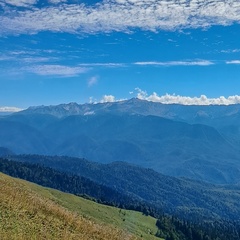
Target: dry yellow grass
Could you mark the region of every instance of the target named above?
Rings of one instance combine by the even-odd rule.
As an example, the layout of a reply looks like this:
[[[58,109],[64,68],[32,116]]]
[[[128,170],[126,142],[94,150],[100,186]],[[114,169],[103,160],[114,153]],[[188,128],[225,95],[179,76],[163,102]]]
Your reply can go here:
[[[105,225],[97,224],[90,220],[73,213],[40,194],[39,192],[33,190],[29,187],[29,183],[18,179],[12,178],[4,174],[0,173],[0,239],[3,240],[25,240],[58,239],[62,239],[66,240],[70,239],[87,240],[110,240],[128,240],[137,239],[136,237],[120,229]]]

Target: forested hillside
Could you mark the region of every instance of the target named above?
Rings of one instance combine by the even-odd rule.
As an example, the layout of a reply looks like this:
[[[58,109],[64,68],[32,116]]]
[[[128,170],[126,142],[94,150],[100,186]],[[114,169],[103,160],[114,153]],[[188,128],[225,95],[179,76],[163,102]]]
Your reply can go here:
[[[141,198],[134,197],[130,194],[121,193],[114,189],[93,181],[87,178],[72,174],[58,171],[52,168],[47,167],[37,164],[32,164],[25,162],[18,162],[0,158],[0,171],[11,176],[15,177],[39,184],[43,186],[52,188],[57,189],[61,191],[74,194],[101,203],[114,206],[119,207],[126,209],[137,210],[142,212],[146,212],[151,213],[152,216],[160,216],[162,212],[159,208],[155,207],[155,208],[151,210],[150,204],[145,203]]]
[[[88,178],[95,182],[106,186],[116,190],[120,193],[125,195],[129,195],[134,198],[142,200],[158,207],[168,213],[177,215],[187,219],[198,220],[199,218],[213,221],[218,219],[239,220],[240,208],[240,190],[239,186],[233,185],[220,186],[194,181],[187,179],[182,179],[166,176],[156,172],[150,169],[146,169],[120,162],[109,164],[101,164],[88,161],[84,159],[65,157],[57,157],[34,155],[16,155],[8,158],[17,161],[41,164],[62,171]]]

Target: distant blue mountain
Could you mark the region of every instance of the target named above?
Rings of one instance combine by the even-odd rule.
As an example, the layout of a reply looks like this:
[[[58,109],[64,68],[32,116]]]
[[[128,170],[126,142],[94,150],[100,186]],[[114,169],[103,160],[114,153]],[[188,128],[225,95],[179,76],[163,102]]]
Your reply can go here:
[[[215,119],[220,119],[223,117],[239,115],[240,113],[240,104],[230,105],[191,105],[169,104],[164,104],[142,100],[135,98],[131,98],[133,99],[116,102],[108,103],[86,104],[79,104],[75,103],[63,104],[52,106],[43,106],[31,107],[27,109],[20,112],[20,114],[31,114],[35,113],[46,114],[52,115],[60,118],[72,115],[87,115],[109,113],[115,114],[128,113],[128,114],[151,115],[167,118],[175,120],[181,120],[194,123],[202,121],[202,122],[209,121]]]
[[[240,105],[220,106],[197,106],[169,105],[144,101],[137,99],[133,99],[125,101],[112,103],[87,104],[79,105],[75,103],[47,106],[33,107],[9,116],[0,118],[0,146],[8,148],[18,154],[25,154],[64,155],[84,158],[103,163],[110,163],[116,161],[123,161],[150,168],[162,173],[174,176],[183,176],[215,183],[236,183],[240,181],[240,151],[239,147],[240,137],[239,131],[240,127],[239,115]]]

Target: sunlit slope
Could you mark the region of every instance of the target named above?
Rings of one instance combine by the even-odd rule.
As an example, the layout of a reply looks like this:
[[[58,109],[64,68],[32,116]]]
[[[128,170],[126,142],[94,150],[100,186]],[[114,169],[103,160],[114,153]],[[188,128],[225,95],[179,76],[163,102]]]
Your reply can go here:
[[[139,239],[160,239],[153,236],[158,231],[155,225],[156,219],[142,215],[142,213],[131,211],[123,210],[103,205],[97,203],[55,190],[46,188],[21,180],[10,177],[4,174],[0,173],[0,238],[3,239],[57,239],[81,239],[85,240],[90,239]],[[131,235],[129,232],[133,233],[135,236]]]

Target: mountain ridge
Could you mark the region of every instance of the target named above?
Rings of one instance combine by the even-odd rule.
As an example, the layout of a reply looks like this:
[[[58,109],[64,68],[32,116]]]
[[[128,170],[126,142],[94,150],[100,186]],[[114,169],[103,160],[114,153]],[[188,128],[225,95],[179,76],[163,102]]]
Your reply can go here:
[[[35,107],[7,116],[0,118],[0,146],[8,148],[17,154],[66,155],[76,157],[84,157],[91,160],[105,163],[117,161],[125,161],[156,170],[165,174],[176,176],[184,176],[216,183],[236,183],[240,181],[240,164],[239,160],[240,152],[239,146],[240,140],[240,122],[239,105],[223,106],[189,106],[160,104],[137,99],[132,99],[124,101],[110,103],[88,104],[81,104],[73,103],[47,107],[43,106]]]
[[[168,118],[172,119],[176,119],[176,115],[180,120],[181,118],[179,112],[185,112],[186,114],[186,109],[191,109],[197,117],[203,117],[208,117],[207,116],[216,118],[222,116],[221,112],[224,113],[224,116],[228,115],[233,115],[240,112],[240,104],[224,105],[194,105],[172,104],[166,104],[158,102],[155,102],[144,100],[137,98],[131,98],[131,99],[113,102],[99,103],[89,103],[79,104],[75,102],[70,102],[70,103],[54,105],[46,106],[43,105],[39,106],[33,106],[14,114],[23,114],[34,113],[51,114],[55,116],[61,117],[73,115],[83,115],[89,112],[97,113],[110,112],[126,112],[135,114],[148,115],[154,115]],[[193,114],[190,118],[194,118]]]

